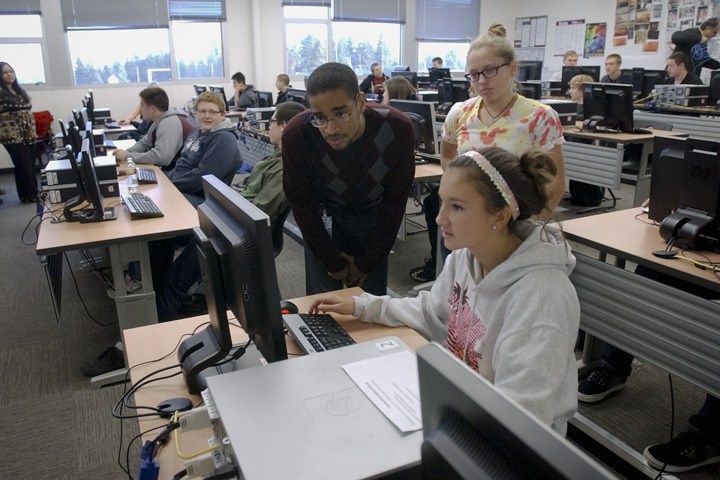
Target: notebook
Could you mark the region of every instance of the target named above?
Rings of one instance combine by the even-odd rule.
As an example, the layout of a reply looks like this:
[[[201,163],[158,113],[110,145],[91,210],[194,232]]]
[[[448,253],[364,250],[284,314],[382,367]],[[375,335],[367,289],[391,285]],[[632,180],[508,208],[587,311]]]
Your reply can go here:
[[[241,472],[247,480],[275,478],[304,478],[342,480],[372,478],[419,465],[422,430],[404,434],[374,406],[350,378],[341,366],[364,360],[411,350],[397,337],[387,337],[377,340],[208,378],[208,386]]]

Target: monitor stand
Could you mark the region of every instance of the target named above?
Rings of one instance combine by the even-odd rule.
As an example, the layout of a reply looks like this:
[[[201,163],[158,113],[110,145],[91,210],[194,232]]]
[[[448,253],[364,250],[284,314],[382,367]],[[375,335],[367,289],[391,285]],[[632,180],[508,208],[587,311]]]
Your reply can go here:
[[[241,357],[235,360],[222,365],[209,367],[198,374],[198,383],[203,386],[207,385],[207,378],[218,375],[241,370],[258,366],[267,365],[267,362],[259,351],[254,343],[249,346]],[[241,345],[233,345],[229,355],[226,359],[234,354]],[[220,364],[223,360],[218,361]]]

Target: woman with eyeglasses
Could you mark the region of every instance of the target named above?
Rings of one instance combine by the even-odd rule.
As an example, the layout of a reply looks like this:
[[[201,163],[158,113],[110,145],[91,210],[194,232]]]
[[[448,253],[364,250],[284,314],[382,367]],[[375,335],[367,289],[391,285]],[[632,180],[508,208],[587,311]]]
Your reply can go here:
[[[510,42],[502,35],[492,32],[476,39],[471,43],[466,62],[466,77],[478,96],[453,106],[447,116],[442,130],[441,157],[444,166],[459,154],[492,146],[501,147],[519,156],[535,146],[549,152],[555,163],[556,174],[550,186],[551,195],[546,209],[541,216],[548,218],[561,199],[565,188],[564,164],[561,147],[564,142],[563,131],[558,115],[552,108],[537,101],[523,97],[515,91],[517,67],[515,50]]]

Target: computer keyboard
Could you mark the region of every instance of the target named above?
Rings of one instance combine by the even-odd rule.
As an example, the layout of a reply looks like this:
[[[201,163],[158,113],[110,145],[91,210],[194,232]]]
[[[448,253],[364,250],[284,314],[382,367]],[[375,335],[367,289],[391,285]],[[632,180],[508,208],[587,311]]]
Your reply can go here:
[[[420,159],[430,163],[437,163],[437,164],[441,163],[441,156],[438,154],[429,154],[415,151],[415,156],[417,161],[418,157]]]
[[[155,171],[151,169],[145,168],[137,168],[137,179],[139,184],[156,184],[158,183]]]
[[[123,195],[122,197],[123,201],[131,216],[131,220],[163,217],[164,215],[151,198],[139,193],[132,193],[134,194]]]
[[[309,354],[338,348],[354,344],[356,343],[336,320],[330,314],[287,314],[282,316],[289,332],[305,352]]]

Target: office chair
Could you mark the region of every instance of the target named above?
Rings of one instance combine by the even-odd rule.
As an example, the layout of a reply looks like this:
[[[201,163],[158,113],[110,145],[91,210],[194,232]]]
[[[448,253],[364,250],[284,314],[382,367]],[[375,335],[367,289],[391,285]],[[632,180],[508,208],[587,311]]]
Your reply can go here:
[[[291,208],[287,207],[280,215],[272,227],[271,234],[273,247],[274,257],[277,257],[282,251],[284,244],[284,225],[286,220],[291,212]]]
[[[626,156],[623,162],[622,168],[623,172],[640,174],[639,170],[642,147],[637,144],[631,144],[626,146]],[[666,122],[653,120],[637,124],[635,128],[660,130],[671,131],[673,130],[673,124]],[[648,168],[652,160],[652,154],[648,159]]]

